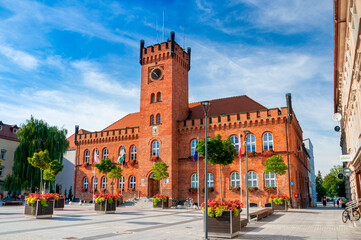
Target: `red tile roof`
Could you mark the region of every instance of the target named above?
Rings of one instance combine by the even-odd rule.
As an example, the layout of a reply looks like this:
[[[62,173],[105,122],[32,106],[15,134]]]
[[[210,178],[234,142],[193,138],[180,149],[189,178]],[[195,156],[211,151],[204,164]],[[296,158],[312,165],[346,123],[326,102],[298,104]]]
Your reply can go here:
[[[216,116],[224,114],[238,113],[243,112],[257,111],[262,110],[267,108],[245,95],[241,95],[243,96],[238,96],[218,99],[210,100],[211,104],[210,109],[208,113],[209,116]],[[189,106],[191,112],[187,119],[191,119],[202,118],[204,117],[204,112],[199,101],[195,103],[190,103]]]
[[[0,131],[0,138],[14,141],[18,141],[18,136],[14,133],[14,129],[20,129],[15,125],[11,125],[5,124],[0,121],[0,125],[2,125],[2,129]]]
[[[76,147],[75,142],[74,144],[75,133],[73,134],[67,138],[67,139],[69,143],[68,151],[70,149],[75,149]],[[89,133],[89,131],[82,129],[81,128],[78,132],[79,134],[88,133]]]
[[[132,113],[127,115],[121,119],[115,122],[109,126],[102,130],[108,130],[119,129],[129,127],[138,127],[140,123],[140,113],[138,112],[134,113]]]

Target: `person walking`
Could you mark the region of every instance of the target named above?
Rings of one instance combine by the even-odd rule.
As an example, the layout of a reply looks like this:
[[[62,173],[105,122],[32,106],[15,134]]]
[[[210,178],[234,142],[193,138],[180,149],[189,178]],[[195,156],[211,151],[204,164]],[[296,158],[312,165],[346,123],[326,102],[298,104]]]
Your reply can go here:
[[[340,199],[337,199],[337,207],[339,208]]]
[[[322,199],[322,201],[324,209],[326,209],[327,201],[327,199],[325,195],[324,196]]]
[[[335,208],[336,201],[335,203],[335,199],[333,199],[333,205]]]

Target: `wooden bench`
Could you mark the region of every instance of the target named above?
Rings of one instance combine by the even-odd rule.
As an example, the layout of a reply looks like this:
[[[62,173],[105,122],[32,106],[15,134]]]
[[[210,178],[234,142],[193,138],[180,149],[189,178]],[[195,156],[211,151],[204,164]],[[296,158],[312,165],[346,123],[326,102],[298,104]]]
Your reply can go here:
[[[256,218],[256,221],[258,221],[266,217],[271,215],[272,213],[273,215],[273,210],[271,209],[264,209],[257,211],[250,214],[251,216],[251,218]]]
[[[14,206],[23,205],[23,202],[21,201],[6,201],[1,204],[4,206]]]
[[[248,222],[247,218],[241,218],[240,223],[241,221],[241,228],[242,228],[246,226]]]

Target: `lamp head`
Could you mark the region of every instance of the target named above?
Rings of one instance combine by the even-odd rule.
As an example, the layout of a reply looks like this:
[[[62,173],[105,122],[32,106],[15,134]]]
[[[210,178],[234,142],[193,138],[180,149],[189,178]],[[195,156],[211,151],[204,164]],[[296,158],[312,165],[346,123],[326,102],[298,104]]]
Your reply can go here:
[[[205,113],[208,113],[209,109],[211,105],[211,102],[209,101],[204,101],[200,102]]]
[[[248,130],[244,130],[246,131],[243,131],[245,135],[252,133]]]

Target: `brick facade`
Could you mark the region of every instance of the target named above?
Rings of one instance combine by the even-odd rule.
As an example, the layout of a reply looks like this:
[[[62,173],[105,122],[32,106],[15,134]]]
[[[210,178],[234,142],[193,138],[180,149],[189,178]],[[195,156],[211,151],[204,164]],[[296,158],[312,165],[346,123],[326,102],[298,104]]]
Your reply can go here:
[[[159,161],[164,161],[169,167],[169,180],[161,182],[162,193],[170,195],[174,199],[185,199],[189,196],[197,200],[197,194],[190,194],[192,174],[197,173],[197,162],[190,161],[191,151],[191,141],[198,138],[204,139],[204,127],[200,103],[188,103],[188,77],[190,53],[190,49],[186,52],[175,42],[173,36],[169,41],[144,48],[141,42],[140,62],[141,66],[141,91],[140,112],[128,115],[100,132],[84,133],[77,136],[75,176],[75,197],[88,201],[92,200],[92,180],[94,173],[92,166],[83,166],[86,150],[90,151],[89,163],[94,162],[94,148],[99,149],[99,156],[101,160],[104,148],[108,149],[110,159],[116,163],[122,145],[126,150],[126,158],[123,168],[123,173],[125,180],[125,188],[123,193],[127,199],[135,196],[144,196],[151,197],[154,193],[154,182],[151,178],[153,162],[149,160],[152,155],[152,145],[154,141],[159,141]],[[302,143],[302,130],[294,114],[292,123],[285,123],[287,116],[287,108],[268,109],[259,104],[246,96],[240,96],[231,98],[212,100],[210,114],[212,122],[208,127],[208,136],[213,137],[219,133],[224,139],[234,135],[242,135],[244,130],[249,130],[256,137],[256,155],[249,159],[249,170],[257,172],[257,182],[259,190],[250,194],[250,202],[263,205],[267,203],[270,194],[264,191],[264,163],[266,158],[261,155],[263,147],[263,133],[272,132],[275,153],[281,155],[287,164],[286,125],[288,129],[289,159],[290,167],[290,181],[295,182],[291,189],[291,197],[295,193],[299,193],[306,203],[308,196],[307,176],[308,166],[307,157],[303,151],[298,151]],[[224,199],[240,199],[240,193],[229,191],[231,173],[240,169],[239,158],[236,158],[233,164],[222,168],[222,194]],[[219,173],[219,167],[208,165],[209,172],[214,175],[214,192],[210,192],[210,198],[220,198]],[[279,190],[281,194],[289,194],[288,173],[278,178]],[[199,171],[200,201],[203,201],[204,175],[204,160],[199,160]],[[241,158],[241,177],[243,200],[245,202],[245,187],[246,159],[244,154]],[[137,160],[135,166],[127,166],[130,156],[131,147],[135,145],[137,149]],[[153,80],[151,76],[152,72],[156,68],[161,69],[162,73],[158,80]],[[130,176],[136,176],[136,186],[135,191],[129,189]],[[89,186],[86,192],[82,191],[84,178],[88,178]],[[100,190],[103,175],[96,173]],[[157,123],[157,114],[161,114],[161,123]],[[155,116],[154,125],[151,124],[151,115]],[[108,178],[107,191],[110,192],[110,182]],[[159,102],[157,97],[158,93],[162,94]],[[246,141],[243,135],[239,142]],[[152,93],[156,99],[152,103]],[[242,154],[246,148],[242,146]],[[117,182],[117,189],[113,191],[119,191]]]

